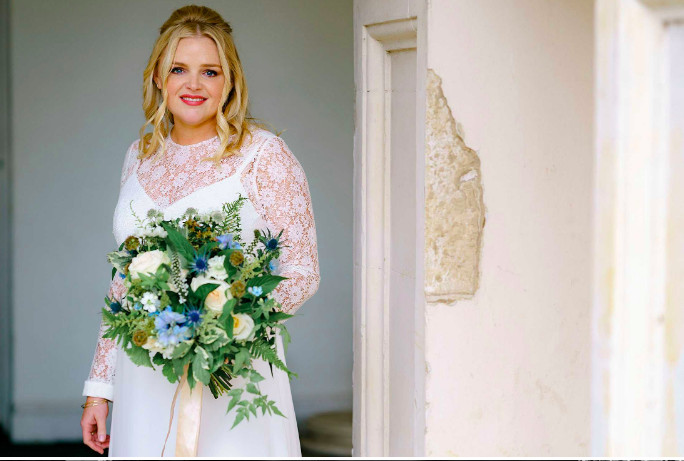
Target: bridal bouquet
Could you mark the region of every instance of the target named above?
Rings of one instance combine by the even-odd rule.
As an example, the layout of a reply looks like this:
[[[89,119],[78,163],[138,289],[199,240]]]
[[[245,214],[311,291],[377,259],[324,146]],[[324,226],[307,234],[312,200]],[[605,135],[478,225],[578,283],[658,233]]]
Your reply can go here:
[[[105,298],[106,306],[101,312],[108,328],[103,337],[115,339],[137,366],[161,366],[165,377],[173,384],[185,375],[191,390],[197,383],[208,386],[215,399],[226,392],[231,398],[227,412],[237,406],[234,426],[258,412],[282,415],[273,401],[260,392],[258,383],[264,379],[254,368],[252,359],[260,358],[267,362],[273,374],[273,366],[286,372],[290,378],[295,376],[278,357],[275,344],[276,334],[280,332],[285,350],[291,339],[282,321],[293,316],[279,311],[280,305],[270,294],[284,277],[278,275],[282,230],[276,235],[255,230],[253,241],[247,246],[241,241],[239,209],[246,197],[239,196],[236,201],[223,204],[221,210],[202,215],[190,207],[181,218],[165,220],[162,212],[151,209],[144,220],[136,217],[136,232],[124,241],[118,250],[107,254],[108,261],[113,265],[112,276],[122,276],[127,292],[121,300]],[[246,385],[233,388],[235,377],[243,377]]]

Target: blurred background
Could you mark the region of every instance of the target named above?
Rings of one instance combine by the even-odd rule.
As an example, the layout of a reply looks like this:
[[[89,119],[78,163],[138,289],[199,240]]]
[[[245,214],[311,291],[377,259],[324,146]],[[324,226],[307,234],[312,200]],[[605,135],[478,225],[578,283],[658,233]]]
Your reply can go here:
[[[109,268],[104,255],[113,249],[112,216],[118,195],[118,183],[124,155],[144,121],[141,106],[142,72],[160,27],[174,9],[189,3],[184,1],[0,0],[0,132],[3,144],[0,186],[2,197],[2,280],[0,286],[0,423],[6,436],[0,455],[53,453],[75,456],[89,453],[87,446],[59,449],[38,444],[79,441],[83,381],[87,378],[96,345],[101,305],[108,286]],[[351,0],[322,1],[310,0],[201,1],[221,14],[232,28],[249,87],[252,115],[266,121],[278,130],[307,173],[318,236],[321,281],[319,291],[288,322],[293,341],[288,352],[288,365],[300,375],[291,384],[296,414],[303,434],[305,421],[315,413],[352,409],[352,246],[353,49]],[[22,450],[7,452],[9,439]],[[11,230],[12,260],[7,251]]]

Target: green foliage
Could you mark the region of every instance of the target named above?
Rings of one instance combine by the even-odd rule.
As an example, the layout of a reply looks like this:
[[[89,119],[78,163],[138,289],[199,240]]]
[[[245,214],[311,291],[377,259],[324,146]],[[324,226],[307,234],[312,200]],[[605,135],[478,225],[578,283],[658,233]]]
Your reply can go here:
[[[287,277],[280,276],[276,275],[266,275],[264,276],[254,277],[246,283],[246,287],[255,286],[261,286],[263,290],[263,295],[270,293],[281,281],[287,279]]]
[[[192,363],[192,373],[196,380],[206,385],[209,385],[210,376],[209,367],[211,366],[212,356],[203,348],[198,345],[195,349],[195,354]]]
[[[125,349],[126,353],[134,364],[140,366],[144,366],[154,368],[150,359],[149,351],[139,346],[131,345],[131,347]]]
[[[277,355],[277,352],[268,344],[260,340],[252,342],[249,352],[252,356],[261,358],[271,363],[275,366],[288,374],[288,377],[297,377],[297,374],[290,371]]]
[[[182,256],[187,261],[193,260],[195,249],[185,237],[181,233],[177,231],[175,227],[164,221],[160,224],[167,233],[166,242],[170,246]]]

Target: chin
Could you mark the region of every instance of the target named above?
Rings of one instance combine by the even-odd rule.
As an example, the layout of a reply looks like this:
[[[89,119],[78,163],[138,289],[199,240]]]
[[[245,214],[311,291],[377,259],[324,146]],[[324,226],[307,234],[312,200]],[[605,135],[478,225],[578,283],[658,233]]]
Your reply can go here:
[[[174,119],[177,123],[179,122],[187,126],[198,126],[202,125],[214,117],[214,115],[202,117],[188,117],[178,116],[174,114]]]

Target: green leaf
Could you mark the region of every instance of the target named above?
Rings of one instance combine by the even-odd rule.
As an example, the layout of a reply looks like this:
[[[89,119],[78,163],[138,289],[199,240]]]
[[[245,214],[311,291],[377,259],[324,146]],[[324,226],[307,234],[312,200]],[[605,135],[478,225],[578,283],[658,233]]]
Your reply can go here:
[[[195,386],[196,382],[194,375],[192,372],[189,372],[187,376],[187,380],[188,384],[191,389]]]
[[[203,303],[208,294],[210,293],[221,285],[214,283],[207,283],[200,286],[194,294],[198,301]]]
[[[234,370],[239,370],[242,366],[250,362],[251,356],[249,351],[246,347],[242,347],[236,355],[235,358]]]
[[[295,316],[292,314],[288,314],[284,312],[278,311],[275,312],[270,314],[269,322],[273,323],[288,319]]]
[[[172,363],[170,362],[166,362],[163,367],[162,372],[167,378],[169,382],[173,383],[177,381],[178,377],[174,371],[174,368]]]
[[[198,346],[195,349],[195,355],[192,361],[192,373],[196,380],[208,386],[210,379],[210,373],[209,371],[211,357],[202,347]]]
[[[236,426],[243,420],[245,416],[243,412],[239,412],[235,419],[234,423],[231,428],[232,429]]]
[[[223,313],[222,315],[227,313],[230,314],[237,303],[238,300],[234,298],[230,298],[232,299],[227,300],[223,307]]]
[[[274,275],[264,275],[266,276],[255,277],[249,280],[246,285],[247,287],[254,286],[261,286],[263,290],[263,296],[270,292],[283,280],[287,279],[287,277],[280,276]]]
[[[258,389],[254,383],[248,383],[246,387],[246,390],[250,393],[259,395],[260,393]]]
[[[189,351],[192,346],[192,342],[183,342],[179,344],[175,347],[175,348],[172,355],[172,359],[177,359],[182,357]]]
[[[234,408],[240,400],[239,396],[234,396],[229,403],[226,413],[230,412],[230,410]]]
[[[250,377],[251,381],[255,383],[257,383],[263,381],[265,378],[255,370],[251,370]]]
[[[285,417],[285,415],[281,413],[277,407],[276,408],[275,403],[276,402],[270,401],[273,402],[272,405],[270,405],[271,410],[276,414],[280,416]]]
[[[155,354],[152,358],[152,362],[156,365],[163,366],[161,365],[166,365],[167,363],[171,363],[164,359],[163,356],[160,354]]]
[[[134,364],[140,366],[145,366],[153,368],[149,355],[149,351],[138,346],[133,345],[131,348],[126,349],[126,353]]]
[[[188,261],[193,261],[195,252],[194,248],[186,238],[172,225],[162,220],[161,225],[167,233],[166,242],[170,246]]]
[[[218,242],[216,241],[211,241],[206,243],[196,252],[199,253],[208,253],[210,249],[214,248],[218,246]]]
[[[284,353],[287,354],[288,346],[291,341],[291,338],[287,328],[283,325],[281,323],[280,330],[283,345]]]

